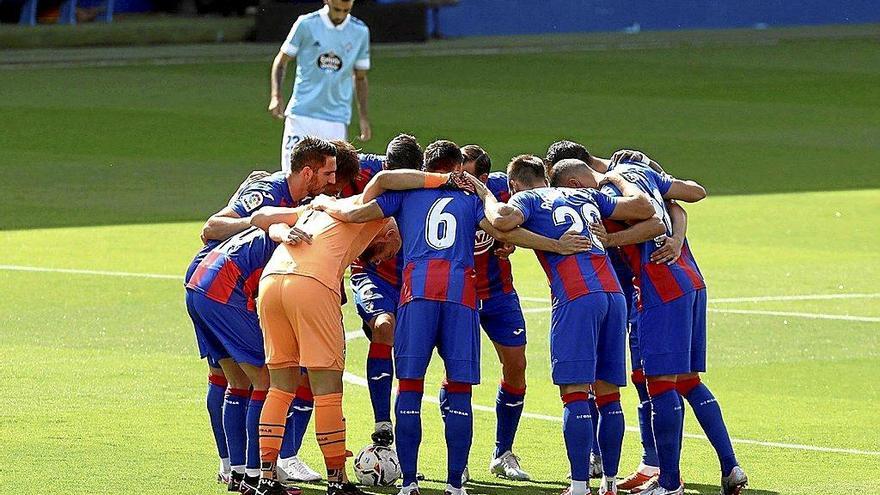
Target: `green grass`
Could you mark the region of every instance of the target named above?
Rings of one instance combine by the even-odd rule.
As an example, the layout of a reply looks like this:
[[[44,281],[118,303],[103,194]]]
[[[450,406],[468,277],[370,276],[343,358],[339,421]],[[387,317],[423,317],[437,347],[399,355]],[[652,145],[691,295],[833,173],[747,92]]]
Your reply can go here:
[[[0,493],[224,493],[211,480],[217,465],[204,409],[205,365],[197,360],[192,330],[185,313],[180,280],[11,270],[6,265],[180,275],[197,248],[199,223],[222,204],[246,172],[257,167],[275,169],[281,128],[264,114],[267,59],[250,62],[81,68],[4,68],[0,111],[6,123],[0,137],[0,384],[0,474],[7,480]],[[423,144],[437,136],[484,144],[499,165],[518,152],[542,153],[548,143],[564,135],[582,140],[600,155],[626,145],[645,149],[678,175],[692,176],[707,184],[713,196],[689,209],[691,243],[709,284],[710,298],[822,294],[875,294],[880,271],[880,181],[871,158],[880,148],[880,55],[873,40],[807,41],[764,46],[726,46],[471,56],[377,51],[371,81],[375,139],[364,147],[375,152],[398,131],[416,132]],[[880,323],[721,312],[726,309],[879,317],[880,304],[873,298],[711,303],[708,383],[719,398],[733,438],[870,452],[874,455],[802,450],[744,443],[734,444],[757,494],[800,494],[841,491],[871,493],[880,450],[876,364],[880,355]],[[525,418],[515,444],[525,466],[540,483],[511,485],[484,472],[493,443],[494,415],[477,410],[471,463],[472,494],[551,494],[560,491],[567,471],[559,422]],[[561,416],[558,394],[550,383],[546,335],[550,313],[528,312],[528,413]],[[688,437],[683,450],[683,475],[690,493],[717,493],[717,462],[707,441]],[[445,453],[436,405],[425,404],[421,468],[432,481],[444,478]],[[352,450],[367,444],[372,421],[366,389],[349,383],[345,401]],[[516,286],[523,296],[547,298],[546,283],[534,256],[522,250],[514,255]],[[499,370],[492,348],[483,341],[483,385],[475,389],[474,403],[492,407]],[[363,339],[348,343],[349,371],[362,377],[367,347]],[[638,464],[638,435],[626,433],[621,473]],[[635,394],[631,387],[622,392],[628,424],[635,426]],[[314,467],[322,464],[310,431],[302,454]],[[344,309],[348,330],[360,327],[350,304]],[[429,390],[438,384],[442,373],[436,362],[428,376]],[[695,419],[688,415],[686,432],[701,433]],[[539,309],[547,304],[528,301],[525,308]]]

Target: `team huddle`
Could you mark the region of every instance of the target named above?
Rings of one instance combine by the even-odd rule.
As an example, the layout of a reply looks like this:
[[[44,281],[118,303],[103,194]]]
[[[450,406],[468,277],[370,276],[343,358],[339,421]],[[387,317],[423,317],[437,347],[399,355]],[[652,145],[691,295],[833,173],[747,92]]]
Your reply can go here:
[[[680,466],[685,399],[719,456],[722,494],[739,494],[748,481],[737,461],[717,401],[700,378],[706,363],[706,287],[686,239],[687,215],[678,202],[700,201],[707,193],[697,182],[675,179],[642,152],[621,150],[607,160],[592,155],[580,144],[562,140],[550,146],[544,158],[524,154],[511,159],[506,172],[491,172],[490,156],[478,146],[435,141],[422,150],[415,137],[401,134],[388,144],[385,156],[361,155],[347,142],[304,137],[291,149],[289,172],[252,172],[222,209],[207,220],[202,232],[203,247],[186,272],[186,302],[201,355],[210,365],[207,405],[221,465],[218,477],[233,492],[265,494],[300,493],[293,483],[322,479],[297,456],[313,411],[317,441],[326,463],[327,494],[363,494],[346,474],[346,424],[342,404],[345,339],[341,308],[345,303],[344,272],[351,267],[350,285],[369,345],[366,371],[375,424],[372,442],[399,461],[402,495],[419,494],[418,453],[422,435],[421,414],[427,368],[435,348],[446,369],[439,396],[447,450],[447,495],[465,494],[473,428],[471,392],[480,377],[480,327],[493,343],[502,368],[497,392],[495,448],[488,470],[495,475],[522,482],[531,479],[512,451],[526,395],[526,326],[508,258],[516,246],[534,250],[550,284],[552,309],[549,339],[552,382],[558,386],[563,406],[563,437],[571,472],[566,494],[587,495],[590,477],[601,478],[598,493],[682,494]],[[640,396],[638,414],[643,450],[641,466],[621,480],[617,476],[625,426],[618,388],[627,384],[626,339],[631,351],[631,380]],[[397,378],[397,393],[392,406],[392,379]]]

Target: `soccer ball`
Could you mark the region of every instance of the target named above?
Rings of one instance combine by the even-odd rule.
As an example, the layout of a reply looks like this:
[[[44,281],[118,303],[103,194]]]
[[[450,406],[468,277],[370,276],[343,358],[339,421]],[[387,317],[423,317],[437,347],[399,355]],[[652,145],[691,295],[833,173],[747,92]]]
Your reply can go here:
[[[354,463],[354,470],[357,478],[362,485],[367,486],[389,486],[394,484],[401,476],[401,470],[396,452],[390,448],[369,444],[356,457]]]

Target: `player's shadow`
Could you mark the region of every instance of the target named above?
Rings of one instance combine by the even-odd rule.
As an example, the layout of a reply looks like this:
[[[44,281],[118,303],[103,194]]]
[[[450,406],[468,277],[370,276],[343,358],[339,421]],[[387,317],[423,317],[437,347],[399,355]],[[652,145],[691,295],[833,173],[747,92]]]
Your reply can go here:
[[[507,494],[528,495],[558,495],[568,484],[564,482],[554,481],[533,481],[526,483],[508,483],[483,480],[470,480],[467,484],[468,494],[473,495],[503,495]],[[721,486],[716,485],[690,483],[685,486],[685,495],[718,495]],[[398,493],[399,487],[361,487],[368,494],[386,495]],[[301,487],[304,495],[323,495],[327,492],[324,484],[308,484]],[[752,488],[746,489],[750,495],[779,495],[779,492]],[[443,490],[425,487],[420,490],[423,495],[443,495]],[[425,480],[430,482],[441,483],[441,480]]]

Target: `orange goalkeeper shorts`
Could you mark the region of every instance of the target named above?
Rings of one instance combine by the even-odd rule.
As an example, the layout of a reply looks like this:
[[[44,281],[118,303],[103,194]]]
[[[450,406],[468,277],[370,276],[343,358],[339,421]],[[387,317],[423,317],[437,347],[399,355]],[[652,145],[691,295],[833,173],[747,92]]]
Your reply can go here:
[[[267,366],[272,369],[301,366],[309,369],[342,371],[344,367],[345,342],[340,295],[312,277],[292,274],[273,274],[265,276],[259,283],[258,314],[264,338]]]

